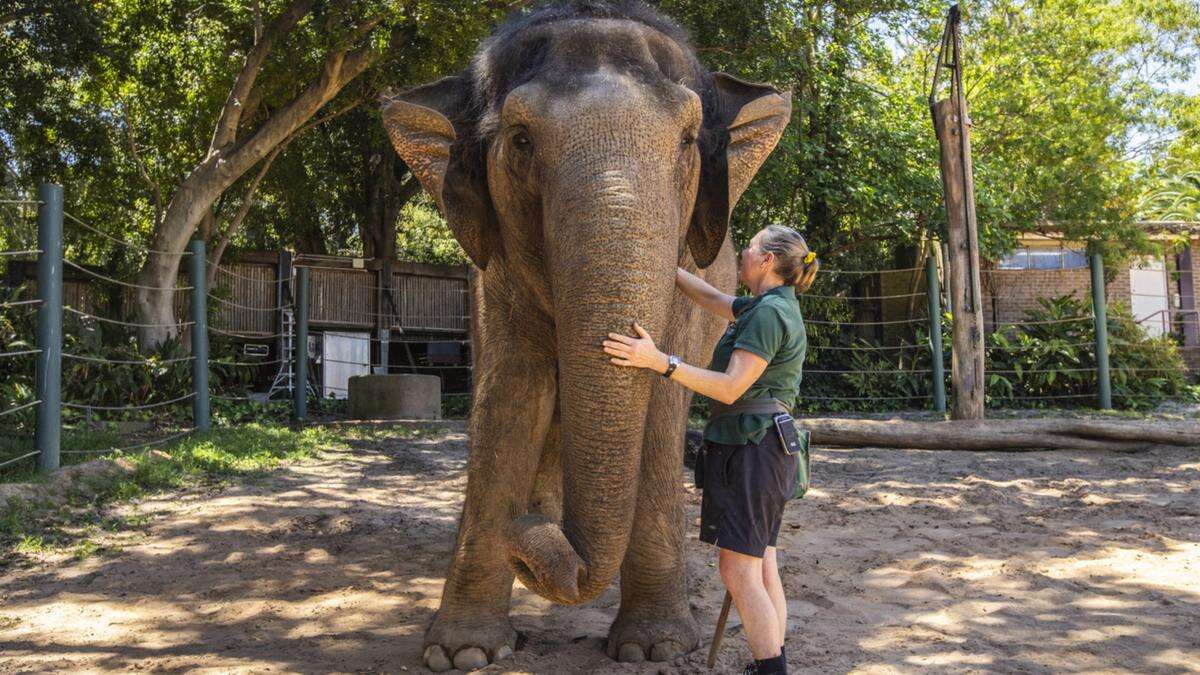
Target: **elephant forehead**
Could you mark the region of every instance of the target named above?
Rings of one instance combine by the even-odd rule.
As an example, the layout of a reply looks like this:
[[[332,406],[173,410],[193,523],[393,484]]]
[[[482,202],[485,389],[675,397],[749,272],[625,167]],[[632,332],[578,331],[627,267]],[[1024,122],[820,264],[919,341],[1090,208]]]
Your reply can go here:
[[[472,66],[478,97],[487,101],[491,110],[499,110],[511,90],[536,80],[566,91],[585,85],[589,76],[601,72],[617,72],[634,78],[650,91],[674,99],[679,86],[695,88],[701,71],[690,51],[654,28],[631,20],[586,18],[566,20],[532,26],[518,33],[491,40],[482,47]]]

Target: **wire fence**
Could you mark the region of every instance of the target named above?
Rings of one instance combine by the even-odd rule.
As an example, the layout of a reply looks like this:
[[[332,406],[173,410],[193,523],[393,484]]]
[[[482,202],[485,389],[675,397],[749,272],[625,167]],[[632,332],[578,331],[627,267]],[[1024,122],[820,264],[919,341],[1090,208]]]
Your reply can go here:
[[[282,264],[265,279],[208,260],[202,244],[194,241],[186,251],[163,251],[123,240],[61,209],[61,191],[50,190],[38,199],[0,206],[20,210],[6,215],[6,236],[0,240],[0,266],[37,264],[38,283],[0,286],[0,469],[57,467],[63,457],[79,458],[157,448],[195,433],[273,414],[298,420],[344,417],[356,375],[406,373],[438,376],[442,384],[442,414],[467,414],[473,382],[472,344],[465,329],[439,333],[403,323],[470,322],[469,288],[443,287],[433,301],[403,296],[375,270],[353,292],[372,301],[337,308],[342,319],[363,321],[343,328],[327,319],[311,321],[320,304],[308,292],[311,270],[363,271],[309,264]],[[1091,287],[1077,270],[1040,271],[1036,280],[1004,270],[982,270],[987,404],[992,407],[1149,405],[1183,396],[1180,354],[1200,367],[1200,313],[1164,294],[1129,285],[1108,295]],[[812,290],[798,296],[807,331],[807,347],[798,412],[946,411],[951,396],[952,324],[938,262],[930,257],[925,265],[886,269],[822,269]],[[138,277],[134,269],[112,270],[63,252],[65,221],[72,242],[117,242],[141,259],[156,255],[176,256],[186,275],[159,281]],[[143,293],[169,294],[174,300],[169,316],[142,317],[123,302],[96,303],[82,292],[64,297],[63,271],[70,269],[94,295],[128,298]],[[100,446],[79,441],[91,431],[133,421],[146,425]],[[1049,299],[1031,283],[1072,291],[1075,300]],[[155,354],[142,354],[136,347],[147,338],[164,346]],[[1169,286],[1185,279],[1183,271],[1163,270]],[[695,396],[692,413],[704,416],[708,404]]]
[[[444,384],[442,413],[465,414],[469,404],[472,371],[470,341],[455,335],[424,335],[401,329],[355,335],[327,325],[308,341],[310,307],[307,270],[296,264],[266,280],[210,261],[197,241],[184,251],[166,251],[124,240],[62,209],[61,189],[50,187],[48,199],[0,203],[6,226],[0,241],[0,269],[6,282],[0,286],[0,471],[27,472],[33,465],[45,470],[98,456],[134,453],[160,447],[201,432],[267,416],[306,422],[344,416],[352,377],[372,373],[414,373],[438,376]],[[120,244],[134,263],[121,272],[64,252],[64,241],[71,241],[70,251],[96,250],[99,243]],[[134,273],[141,262],[154,255],[172,255],[180,261],[182,276],[169,282],[149,281]],[[174,299],[170,317],[141,318],[127,301],[142,292],[169,293]],[[404,318],[467,320],[463,311],[426,304],[442,313],[408,311]],[[141,354],[136,346],[150,332],[161,345],[153,354]],[[361,312],[376,325],[387,325],[399,312]],[[229,295],[241,282],[266,288],[262,292]],[[345,356],[340,350],[365,346],[367,357]],[[265,318],[251,325],[237,320],[247,312]],[[25,281],[29,269],[9,264],[35,265],[38,279]],[[394,287],[373,282],[369,291],[397,292]],[[4,211],[15,204],[25,208],[19,214]],[[269,330],[253,330],[264,321]]]

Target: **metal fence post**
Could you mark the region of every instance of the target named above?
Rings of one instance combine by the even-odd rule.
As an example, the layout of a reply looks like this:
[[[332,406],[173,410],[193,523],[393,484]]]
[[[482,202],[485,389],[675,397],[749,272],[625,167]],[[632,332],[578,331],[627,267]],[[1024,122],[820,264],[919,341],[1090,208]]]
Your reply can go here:
[[[60,467],[60,452],[62,417],[61,382],[63,293],[63,190],[61,186],[43,183],[39,188],[38,237],[40,253],[37,266],[38,292],[41,303],[38,314],[36,376],[36,398],[42,402],[37,408],[36,425],[36,447],[38,451],[38,467],[40,471],[51,471]]]
[[[305,267],[296,267],[296,280],[294,336],[293,350],[295,379],[293,387],[294,405],[294,415],[296,422],[305,421],[307,414],[307,372],[308,350],[309,292],[309,269]]]
[[[931,360],[932,365],[934,405],[937,412],[945,413],[947,409],[944,375],[944,357],[942,339],[941,298],[936,257],[931,253],[927,258],[926,267],[930,338]]]
[[[189,275],[193,289],[191,299],[191,338],[193,362],[193,382],[194,388],[193,411],[196,430],[202,433],[210,431],[211,425],[209,379],[209,349],[207,323],[206,290],[206,254],[205,245],[202,240],[195,239],[189,243]]]
[[[1091,255],[1091,277],[1093,308],[1095,327],[1095,347],[1097,366],[1097,377],[1099,388],[1099,404],[1102,409],[1112,409],[1111,381],[1109,367],[1108,332],[1106,310],[1106,300],[1103,258],[1098,252]]]

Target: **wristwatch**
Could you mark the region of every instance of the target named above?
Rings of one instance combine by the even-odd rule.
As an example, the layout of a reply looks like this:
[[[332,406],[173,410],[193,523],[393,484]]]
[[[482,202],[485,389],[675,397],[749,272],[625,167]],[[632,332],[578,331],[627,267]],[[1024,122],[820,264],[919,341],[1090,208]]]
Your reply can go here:
[[[681,362],[681,358],[676,355],[670,355],[668,358],[668,366],[662,375],[665,378],[669,379],[677,367]]]

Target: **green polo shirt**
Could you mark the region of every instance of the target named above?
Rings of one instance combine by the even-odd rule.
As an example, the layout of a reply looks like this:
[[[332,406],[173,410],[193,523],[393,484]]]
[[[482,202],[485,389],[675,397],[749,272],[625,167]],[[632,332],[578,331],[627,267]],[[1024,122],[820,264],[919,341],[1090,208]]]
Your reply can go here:
[[[807,344],[805,327],[793,286],[783,284],[756,296],[740,296],[733,301],[732,309],[735,317],[716,346],[708,369],[722,372],[726,371],[735,349],[742,349],[758,355],[769,363],[766,369],[737,401],[776,397],[790,408],[795,406]],[[773,426],[772,414],[761,413],[731,415],[709,420],[703,436],[711,442],[736,445],[750,442],[759,443],[767,430]]]

